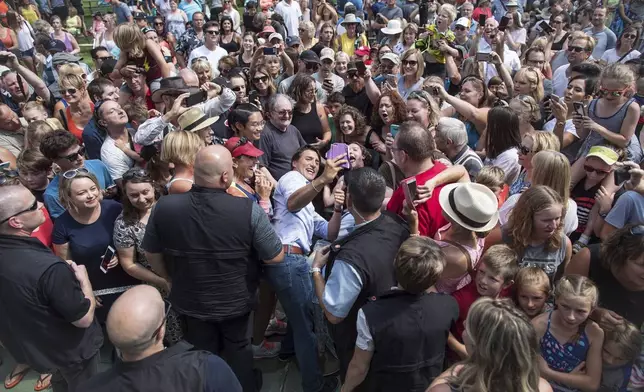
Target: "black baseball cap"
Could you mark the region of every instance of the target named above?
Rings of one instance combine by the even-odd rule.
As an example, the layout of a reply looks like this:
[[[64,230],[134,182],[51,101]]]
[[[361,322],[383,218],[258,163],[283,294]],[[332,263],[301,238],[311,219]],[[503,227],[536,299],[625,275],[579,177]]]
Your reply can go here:
[[[134,12],[133,15],[133,19],[138,20],[147,19],[147,15],[145,13],[141,12]]]
[[[313,63],[320,64],[320,59],[319,57],[314,51],[310,50],[305,50],[300,54],[299,59],[305,62],[306,63]]]

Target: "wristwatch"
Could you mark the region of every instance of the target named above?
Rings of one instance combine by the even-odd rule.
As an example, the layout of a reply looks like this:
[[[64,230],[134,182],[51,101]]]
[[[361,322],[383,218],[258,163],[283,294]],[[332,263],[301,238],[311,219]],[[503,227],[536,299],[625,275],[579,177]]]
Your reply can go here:
[[[309,272],[311,273],[309,274],[317,273],[315,272],[320,273],[321,273],[321,269],[317,267],[311,267]]]

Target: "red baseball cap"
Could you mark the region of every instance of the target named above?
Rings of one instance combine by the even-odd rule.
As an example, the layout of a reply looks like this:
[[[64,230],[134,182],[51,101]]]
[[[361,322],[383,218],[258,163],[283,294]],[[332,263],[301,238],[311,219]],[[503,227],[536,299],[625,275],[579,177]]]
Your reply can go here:
[[[239,137],[232,137],[226,141],[225,146],[231,153],[232,157],[235,158],[244,155],[252,157],[258,157],[264,154],[264,152],[254,146],[251,142],[244,138],[240,139]]]

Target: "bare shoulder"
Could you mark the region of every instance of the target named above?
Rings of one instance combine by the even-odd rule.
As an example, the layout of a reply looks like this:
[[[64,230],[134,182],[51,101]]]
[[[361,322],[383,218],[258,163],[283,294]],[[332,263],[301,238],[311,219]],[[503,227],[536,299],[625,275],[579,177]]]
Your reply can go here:
[[[539,315],[534,318],[533,318],[531,322],[540,337],[546,330],[549,313],[544,313],[540,315]]]
[[[457,374],[462,367],[462,365],[456,365],[446,370],[439,376],[435,379],[426,391],[427,392],[450,392],[451,389],[447,383],[448,377]]]
[[[538,388],[539,392],[553,392],[553,390],[549,382],[543,378],[540,378]]]

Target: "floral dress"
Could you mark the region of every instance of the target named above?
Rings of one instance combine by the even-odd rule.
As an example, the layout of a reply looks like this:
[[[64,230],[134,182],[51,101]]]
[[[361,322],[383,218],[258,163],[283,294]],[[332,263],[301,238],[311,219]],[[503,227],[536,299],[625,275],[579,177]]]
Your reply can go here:
[[[142,244],[146,229],[146,224],[139,221],[131,223],[125,221],[122,213],[116,218],[114,230],[113,239],[116,248],[121,249],[135,247],[135,261],[148,269],[151,269],[146,257],[143,249]],[[182,324],[178,314],[171,310],[167,318],[165,339],[170,346],[182,339],[183,335]],[[168,294],[160,290],[162,295],[166,298]]]

